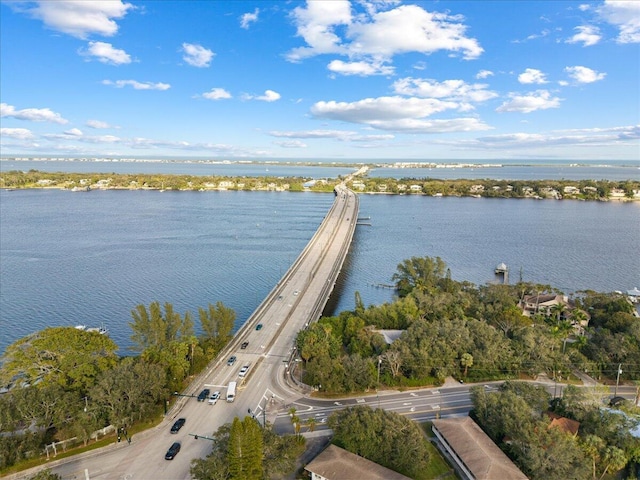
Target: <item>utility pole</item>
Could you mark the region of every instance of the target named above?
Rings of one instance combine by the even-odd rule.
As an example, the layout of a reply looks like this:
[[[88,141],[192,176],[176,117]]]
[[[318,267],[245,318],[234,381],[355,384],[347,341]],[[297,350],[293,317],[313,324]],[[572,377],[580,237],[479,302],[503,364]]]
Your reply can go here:
[[[621,362],[618,366],[617,373],[616,384],[614,392],[614,396],[617,396],[618,387],[619,383],[619,379],[621,372],[622,374],[621,366]]]
[[[379,355],[378,360],[378,364],[377,381],[377,385],[376,389],[378,404],[378,410],[380,407],[379,391],[380,379],[380,368],[382,361],[382,359]]]

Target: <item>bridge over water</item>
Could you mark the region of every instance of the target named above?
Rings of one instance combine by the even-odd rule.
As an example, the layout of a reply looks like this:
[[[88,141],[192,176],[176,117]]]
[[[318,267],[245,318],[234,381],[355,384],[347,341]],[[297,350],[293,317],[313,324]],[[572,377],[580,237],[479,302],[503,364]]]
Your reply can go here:
[[[211,442],[206,440],[223,424],[232,422],[235,416],[253,415],[261,421],[274,421],[277,414],[286,411],[288,404],[301,397],[299,392],[288,385],[291,364],[297,361],[294,343],[297,333],[320,317],[333,289],[349,249],[357,223],[360,199],[345,186],[346,182],[335,187],[335,200],[320,226],[293,264],[241,328],[227,347],[191,385],[186,391],[180,392],[177,401],[157,427],[134,435],[132,443],[115,443],[102,449],[48,464],[48,468],[66,478],[142,480],[152,478],[188,479],[191,459],[205,457],[211,450]],[[222,393],[215,405],[198,401],[194,397],[205,388]],[[165,461],[164,456],[172,442],[181,442],[181,451],[172,461]],[[227,387],[232,380],[238,383],[238,389],[234,403],[225,401]],[[172,424],[177,417],[186,419],[185,426],[176,434],[169,433]],[[230,356],[237,358],[231,366],[227,363]],[[248,367],[246,374],[240,374],[240,369]],[[34,472],[21,472],[28,476]]]

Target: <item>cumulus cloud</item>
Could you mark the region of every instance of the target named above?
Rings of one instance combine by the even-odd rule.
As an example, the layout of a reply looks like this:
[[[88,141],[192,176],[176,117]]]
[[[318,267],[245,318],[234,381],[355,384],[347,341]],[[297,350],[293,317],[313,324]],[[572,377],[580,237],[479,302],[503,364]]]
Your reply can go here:
[[[94,41],[88,43],[88,49],[79,51],[82,55],[96,57],[101,62],[106,64],[119,65],[131,63],[131,57],[123,50],[114,48],[110,43]]]
[[[214,56],[214,52],[200,45],[195,44],[183,43],[182,46],[183,56],[183,60],[190,65],[201,68],[209,66],[211,61]]]
[[[383,64],[379,62],[371,62],[363,61],[345,62],[341,60],[334,60],[329,63],[328,68],[330,71],[344,75],[368,76],[375,75],[392,75],[394,72],[394,68]]]
[[[116,0],[88,1],[66,0],[40,0],[35,2],[35,6],[31,6],[21,10],[42,21],[50,29],[83,39],[92,34],[107,36],[114,36],[118,30],[118,26],[115,20],[123,18],[129,10],[135,8],[131,4]]]
[[[393,85],[394,91],[399,94],[410,96],[417,96],[427,98],[443,98],[463,102],[482,102],[497,97],[497,93],[486,89],[488,85],[482,84],[468,84],[462,80],[447,80],[440,82],[430,79],[417,79],[409,77],[395,81]]]
[[[113,128],[107,123],[102,121],[96,120],[88,120],[86,123],[87,126],[94,129],[104,129]]]
[[[542,84],[547,83],[546,76],[544,73],[536,69],[528,68],[518,76],[518,81],[523,84]]]
[[[568,43],[582,43],[584,47],[591,46],[596,44],[600,41],[601,37],[599,29],[596,27],[585,25],[587,26],[579,26],[574,29],[578,32],[566,41]]]
[[[484,79],[494,75],[494,74],[492,71],[488,70],[480,70],[476,75],[476,79]]]
[[[546,90],[538,90],[525,95],[511,94],[508,96],[511,98],[495,110],[501,113],[508,112],[530,113],[537,110],[543,110],[553,108],[558,108],[560,105],[561,99],[557,97],[552,97],[551,93]]]
[[[118,80],[114,81],[108,80],[104,80],[101,82],[105,85],[113,86],[118,88],[122,88],[126,86],[130,86],[137,90],[162,90],[160,91],[168,90],[171,86],[165,83],[139,82],[135,80]]]
[[[602,19],[619,29],[619,34],[616,41],[623,44],[630,43],[640,43],[640,2],[625,0],[605,0],[604,4],[596,9]]]
[[[571,67],[566,67],[565,71],[575,82],[580,83],[591,83],[605,79],[606,73],[600,73],[587,67],[581,66],[573,66]]]
[[[245,29],[249,29],[250,24],[254,23],[258,21],[259,12],[259,8],[256,8],[253,13],[247,13],[243,14],[240,18],[240,24],[241,28]]]
[[[326,54],[347,55],[352,63],[365,58],[370,65],[375,61],[389,61],[394,55],[411,52],[429,54],[439,51],[447,51],[459,54],[466,59],[476,59],[483,51],[476,40],[466,36],[466,28],[460,16],[428,11],[416,5],[401,5],[396,7],[398,2],[386,1],[359,4],[367,7],[363,13],[352,15],[351,4],[346,0],[334,0],[325,2],[308,2],[306,6],[295,8],[291,16],[297,28],[297,35],[305,40],[306,46],[295,48],[287,53],[286,59],[295,62],[315,55]],[[352,69],[340,68],[350,64],[334,64],[338,73],[353,74]],[[371,74],[378,74],[377,69]]]
[[[65,124],[69,121],[65,119],[58,113],[54,112],[48,108],[37,109],[35,108],[29,108],[20,110],[16,110],[14,106],[3,103],[0,106],[0,117],[10,117],[23,120],[38,122],[49,122],[61,124]]]
[[[247,94],[243,95],[243,100],[256,100],[268,102],[273,102],[278,100],[282,97],[280,94],[272,90],[266,90],[264,95],[256,96]]]
[[[7,137],[16,139],[21,140],[30,140],[36,137],[34,135],[30,130],[23,128],[0,128],[0,137]]]
[[[390,97],[367,98],[356,102],[347,102],[323,101],[315,103],[310,110],[315,117],[368,125],[377,129],[413,133],[432,133],[439,132],[480,130],[490,128],[474,118],[466,118],[439,120],[424,120],[430,115],[448,110],[461,108],[459,103],[431,98],[406,98],[398,96]]]
[[[211,100],[229,99],[233,97],[229,92],[222,88],[213,88],[208,92],[202,93],[202,97]]]

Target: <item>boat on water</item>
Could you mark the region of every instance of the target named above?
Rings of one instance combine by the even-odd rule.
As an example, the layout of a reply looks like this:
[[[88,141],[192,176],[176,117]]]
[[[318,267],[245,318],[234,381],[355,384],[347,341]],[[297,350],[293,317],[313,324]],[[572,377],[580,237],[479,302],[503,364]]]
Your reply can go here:
[[[96,332],[100,334],[104,335],[108,334],[108,330],[102,325],[99,327],[88,327],[85,325],[76,325],[75,328],[79,330],[90,332]]]

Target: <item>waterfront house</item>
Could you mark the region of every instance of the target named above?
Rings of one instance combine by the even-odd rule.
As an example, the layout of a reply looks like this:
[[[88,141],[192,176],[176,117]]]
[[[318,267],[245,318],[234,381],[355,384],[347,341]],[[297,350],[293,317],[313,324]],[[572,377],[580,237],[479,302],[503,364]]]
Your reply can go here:
[[[422,187],[421,185],[413,184],[410,187],[410,191],[414,192],[418,192],[422,191]]]

